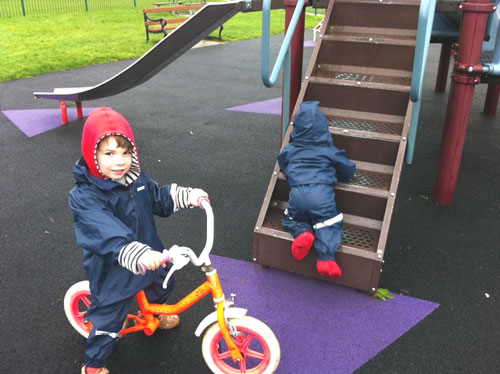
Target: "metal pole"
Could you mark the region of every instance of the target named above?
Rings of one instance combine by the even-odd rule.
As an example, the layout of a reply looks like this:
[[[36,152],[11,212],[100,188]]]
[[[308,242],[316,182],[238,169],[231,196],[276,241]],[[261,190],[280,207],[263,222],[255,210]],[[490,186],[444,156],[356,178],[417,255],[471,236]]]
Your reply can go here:
[[[435,85],[435,92],[445,92],[447,83],[449,67],[452,49],[452,42],[443,42],[441,48],[440,56],[437,75]]]
[[[23,16],[26,16],[24,1],[25,0],[21,0],[21,2],[22,12]]]
[[[305,6],[301,14],[291,41],[291,52],[290,91],[289,110],[289,114],[287,119],[282,118],[282,123],[289,121],[291,116],[300,91],[302,79],[302,72],[303,50],[304,40],[305,18]],[[297,0],[284,0],[285,10],[285,30],[287,30],[297,4]]]
[[[485,102],[484,106],[484,110],[483,110],[485,114],[491,116],[495,116],[497,111],[498,104],[500,96],[500,83],[495,84],[491,83],[488,86]]]
[[[433,196],[433,201],[440,205],[448,206],[452,204],[465,140],[475,86],[481,81],[478,73],[474,71],[469,72],[467,67],[479,65],[484,36],[489,13],[496,9],[490,0],[469,0],[458,7],[463,13],[457,60],[454,67],[446,116],[441,145],[441,153]]]

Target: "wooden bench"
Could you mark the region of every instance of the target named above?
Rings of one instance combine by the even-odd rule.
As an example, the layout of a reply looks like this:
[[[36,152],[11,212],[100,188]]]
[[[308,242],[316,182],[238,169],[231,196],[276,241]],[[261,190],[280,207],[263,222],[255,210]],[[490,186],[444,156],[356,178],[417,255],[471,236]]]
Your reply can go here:
[[[189,16],[180,18],[151,18],[148,14],[163,13],[168,12],[174,14],[173,12],[189,11],[193,11],[198,10],[204,6],[204,4],[193,4],[191,5],[186,5],[163,7],[144,9],[143,10],[147,41],[149,41],[149,33],[162,33],[166,36],[168,30],[173,30],[179,26],[189,18]],[[222,26],[219,35],[219,39],[222,31]]]

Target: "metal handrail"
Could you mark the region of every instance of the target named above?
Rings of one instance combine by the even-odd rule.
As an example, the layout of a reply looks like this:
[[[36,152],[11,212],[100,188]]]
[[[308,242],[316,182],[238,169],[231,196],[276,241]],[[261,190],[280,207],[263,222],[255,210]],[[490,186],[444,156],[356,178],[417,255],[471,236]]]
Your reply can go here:
[[[414,62],[414,67],[412,77],[410,95],[411,101],[416,102],[421,98],[426,62],[430,43],[436,4],[436,0],[421,0],[418,26]]]
[[[261,63],[262,81],[266,87],[273,87],[276,83],[279,74],[285,62],[283,86],[283,99],[282,108],[283,122],[288,124],[289,116],[290,88],[290,79],[291,61],[290,44],[306,0],[298,0],[297,4],[287,30],[271,74],[269,74],[270,40],[270,20],[271,0],[264,0],[262,8],[262,56]],[[282,135],[282,142],[286,132],[286,127]]]
[[[496,24],[497,28],[496,33],[495,43],[493,51],[493,56],[491,62],[483,65],[484,73],[488,75],[500,75],[500,9],[497,8],[495,13],[493,13],[492,17],[498,17],[497,22],[491,21]],[[497,2],[497,6],[500,2]]]
[[[421,104],[422,90],[426,64],[432,31],[433,24],[436,5],[436,0],[422,0],[420,6],[415,53],[410,93],[410,99],[413,103],[412,113],[410,123],[406,153],[406,161],[409,165],[412,163],[418,124],[419,115]]]

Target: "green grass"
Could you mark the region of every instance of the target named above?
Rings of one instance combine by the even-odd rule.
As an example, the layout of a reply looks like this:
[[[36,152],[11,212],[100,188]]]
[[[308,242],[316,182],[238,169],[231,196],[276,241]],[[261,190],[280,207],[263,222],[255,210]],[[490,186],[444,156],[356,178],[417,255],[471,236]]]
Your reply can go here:
[[[150,35],[150,42],[146,43],[142,9],[117,9],[107,11],[70,13],[66,14],[22,17],[0,19],[0,82],[29,77],[56,71],[62,71],[80,67],[126,59],[138,58],[162,38],[160,34]],[[227,42],[261,37],[262,30],[262,12],[251,12],[249,13],[240,13],[225,23],[222,38]],[[284,10],[273,10],[271,16],[271,33],[275,34],[284,32]],[[321,16],[306,15],[306,29],[311,29],[320,21]],[[217,40],[218,30],[209,37]]]

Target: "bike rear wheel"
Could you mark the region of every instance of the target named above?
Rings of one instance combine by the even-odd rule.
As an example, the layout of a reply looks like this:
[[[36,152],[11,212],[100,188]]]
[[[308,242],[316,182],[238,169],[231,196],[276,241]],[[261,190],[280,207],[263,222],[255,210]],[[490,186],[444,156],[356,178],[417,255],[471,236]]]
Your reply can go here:
[[[66,316],[75,330],[84,337],[88,338],[92,325],[86,318],[87,311],[92,299],[88,281],[80,281],[69,288],[64,297],[64,308]]]
[[[202,343],[202,354],[207,365],[213,373],[220,374],[239,374],[243,373],[250,374],[270,374],[274,373],[278,366],[280,359],[280,348],[278,340],[270,328],[262,322],[252,317],[246,316],[241,319],[230,319],[229,322],[241,335],[232,338],[238,348],[243,356],[243,361],[234,363],[229,350],[220,330],[218,323],[214,323],[207,331],[204,336]]]

